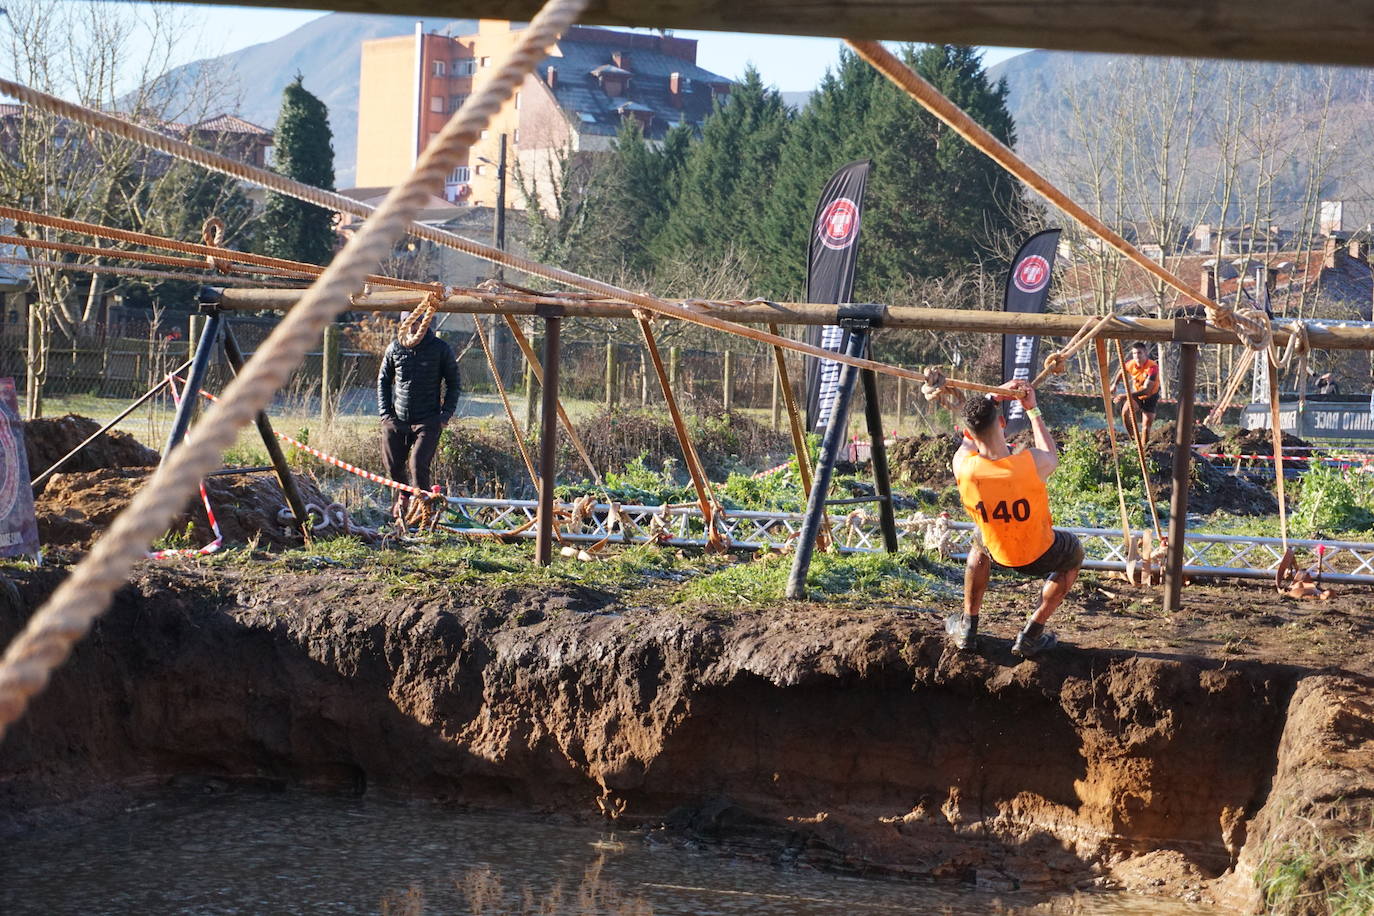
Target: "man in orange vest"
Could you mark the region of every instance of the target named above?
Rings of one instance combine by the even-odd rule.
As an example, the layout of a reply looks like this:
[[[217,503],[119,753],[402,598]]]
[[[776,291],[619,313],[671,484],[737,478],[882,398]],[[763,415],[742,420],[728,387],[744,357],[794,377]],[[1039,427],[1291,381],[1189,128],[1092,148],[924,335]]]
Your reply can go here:
[[[1034,446],[1014,453],[1006,442],[1000,402],[1012,397],[977,394],[964,405],[965,439],[951,462],[961,498],[977,529],[966,563],[964,611],[946,618],[946,631],[957,649],[973,649],[976,645],[978,615],[993,563],[1028,576],[1046,578],[1038,606],[1013,644],[1012,653],[1027,659],[1055,646],[1055,634],[1045,629],[1045,623],[1063,601],[1077,576],[1085,556],[1080,542],[1074,534],[1053,528],[1045,483],[1058,465],[1056,445],[1036,403],[1035,392],[1024,379],[1006,383],[1022,400],[1033,431]]]
[[[1160,369],[1158,363],[1150,358],[1147,344],[1137,341],[1131,348],[1131,358],[1124,364],[1124,372],[1119,371],[1116,378],[1125,381],[1127,393],[1118,396],[1117,400],[1122,406],[1124,423],[1124,411],[1129,408],[1137,418],[1143,416],[1143,428],[1138,419],[1135,425],[1137,436],[1141,437],[1141,441],[1148,444],[1150,432],[1156,415],[1160,391]]]

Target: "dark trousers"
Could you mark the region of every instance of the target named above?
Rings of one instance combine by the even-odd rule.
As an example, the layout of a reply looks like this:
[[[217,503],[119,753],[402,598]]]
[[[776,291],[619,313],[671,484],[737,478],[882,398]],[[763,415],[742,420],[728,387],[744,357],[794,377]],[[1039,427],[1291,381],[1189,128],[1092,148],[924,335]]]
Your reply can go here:
[[[388,419],[382,421],[382,449],[386,475],[392,479],[428,491],[431,485],[431,463],[438,447],[443,426],[438,416],[419,423],[406,423]]]

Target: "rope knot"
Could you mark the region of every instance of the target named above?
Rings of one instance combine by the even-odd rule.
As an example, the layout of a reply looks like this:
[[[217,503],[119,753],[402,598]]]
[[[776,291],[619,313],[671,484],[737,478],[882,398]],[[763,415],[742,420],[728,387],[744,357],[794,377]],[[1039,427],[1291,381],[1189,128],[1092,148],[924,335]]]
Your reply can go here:
[[[423,340],[444,297],[442,290],[431,290],[426,295],[421,304],[402,320],[397,329],[397,340],[403,347],[414,347]]]
[[[223,242],[225,227],[223,220],[217,217],[210,217],[204,221],[202,228],[202,235],[203,245],[215,247],[223,247]]]

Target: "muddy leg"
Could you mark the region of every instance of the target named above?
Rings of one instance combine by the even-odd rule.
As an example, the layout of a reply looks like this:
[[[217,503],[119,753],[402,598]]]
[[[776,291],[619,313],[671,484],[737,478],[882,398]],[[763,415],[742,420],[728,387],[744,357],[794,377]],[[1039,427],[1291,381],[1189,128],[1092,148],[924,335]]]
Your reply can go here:
[[[970,550],[967,559],[964,580],[964,613],[971,618],[977,618],[990,575],[991,558],[981,546],[976,543]]]
[[[1075,567],[1065,572],[1052,573],[1048,576],[1042,588],[1041,603],[1030,619],[1032,623],[1043,625],[1062,603],[1076,580],[1081,567]]]

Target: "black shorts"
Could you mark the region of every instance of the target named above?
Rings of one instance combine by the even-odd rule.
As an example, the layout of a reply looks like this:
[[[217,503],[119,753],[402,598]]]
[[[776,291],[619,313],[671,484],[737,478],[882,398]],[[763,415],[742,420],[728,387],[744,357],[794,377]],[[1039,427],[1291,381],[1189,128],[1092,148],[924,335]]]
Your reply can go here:
[[[1131,395],[1144,413],[1153,415],[1157,413],[1157,408],[1159,400],[1159,392],[1147,396]]]
[[[1084,552],[1079,538],[1072,533],[1059,529],[1054,529],[1054,538],[1051,544],[1040,557],[1026,565],[1008,567],[993,560],[994,565],[1031,577],[1044,577],[1055,573],[1068,572],[1080,567],[1084,559]],[[974,536],[974,547],[983,547],[981,536],[975,527]]]

